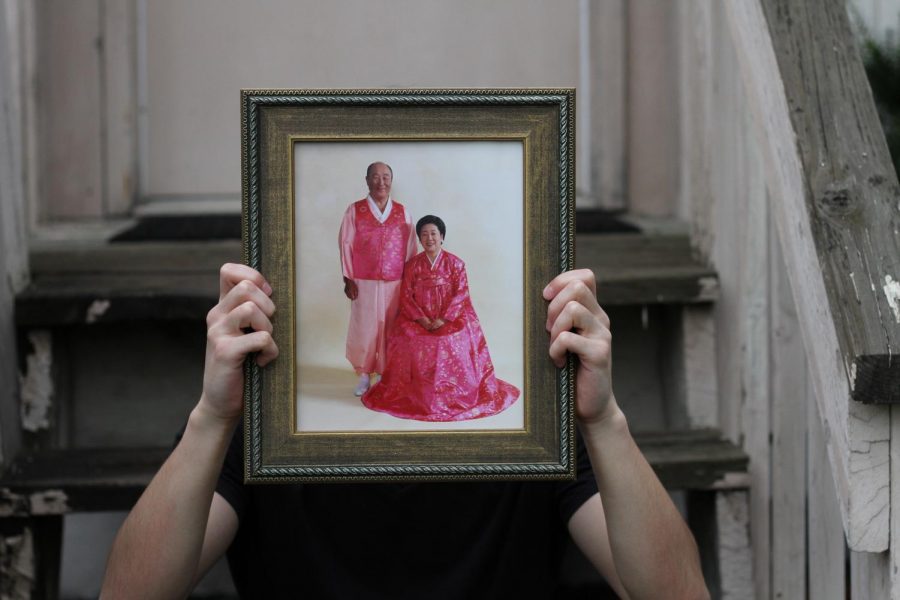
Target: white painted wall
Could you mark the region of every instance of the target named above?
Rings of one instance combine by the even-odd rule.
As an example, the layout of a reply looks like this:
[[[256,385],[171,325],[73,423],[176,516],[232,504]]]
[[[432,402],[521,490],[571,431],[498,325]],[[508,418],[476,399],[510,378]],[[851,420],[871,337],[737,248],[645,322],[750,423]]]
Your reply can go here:
[[[315,88],[456,87],[575,87],[578,80],[578,0],[553,2],[510,0],[441,2],[432,0],[300,2],[289,0],[266,0],[262,2],[155,0],[146,4],[149,145],[147,195],[240,192],[239,89],[252,87]]]

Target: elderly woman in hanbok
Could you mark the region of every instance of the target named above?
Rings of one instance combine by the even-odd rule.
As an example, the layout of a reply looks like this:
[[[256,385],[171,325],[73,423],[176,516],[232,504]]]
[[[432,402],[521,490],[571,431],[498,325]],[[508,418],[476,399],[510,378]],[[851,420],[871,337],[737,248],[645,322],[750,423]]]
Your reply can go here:
[[[516,387],[496,377],[487,344],[469,295],[465,265],[460,258],[442,249],[446,226],[440,218],[428,214],[417,222],[416,232],[424,251],[410,259],[405,265],[400,294],[400,311],[388,341],[387,364],[381,380],[363,395],[362,402],[369,408],[403,418],[427,421],[457,421],[485,417],[501,412],[515,402],[520,393]]]

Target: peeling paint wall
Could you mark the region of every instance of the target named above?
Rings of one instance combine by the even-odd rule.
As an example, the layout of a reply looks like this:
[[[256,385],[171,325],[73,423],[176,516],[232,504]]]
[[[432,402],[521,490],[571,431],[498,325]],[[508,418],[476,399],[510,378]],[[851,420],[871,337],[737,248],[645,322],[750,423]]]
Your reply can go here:
[[[893,313],[895,320],[900,324],[900,282],[893,279],[890,275],[885,275],[885,284],[883,288],[887,301]]]
[[[49,414],[54,392],[54,387],[52,377],[52,337],[49,331],[40,330],[30,332],[28,337],[34,350],[26,358],[26,372],[20,376],[21,400],[21,421],[23,429],[32,433],[49,427]]]
[[[0,600],[27,600],[31,598],[31,591],[35,576],[35,571],[32,532],[26,528],[21,535],[0,537]]]

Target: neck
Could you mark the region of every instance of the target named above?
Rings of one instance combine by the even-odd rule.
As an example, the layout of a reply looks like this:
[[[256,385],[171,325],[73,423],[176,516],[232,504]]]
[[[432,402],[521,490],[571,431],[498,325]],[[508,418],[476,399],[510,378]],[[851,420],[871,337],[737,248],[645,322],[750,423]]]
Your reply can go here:
[[[376,198],[373,197],[373,200],[376,205],[379,209],[379,210],[383,211],[387,203],[389,197],[385,197],[385,198],[380,200]]]
[[[440,248],[437,249],[432,251],[426,250],[425,251],[427,257],[432,261],[437,257],[440,252]]]

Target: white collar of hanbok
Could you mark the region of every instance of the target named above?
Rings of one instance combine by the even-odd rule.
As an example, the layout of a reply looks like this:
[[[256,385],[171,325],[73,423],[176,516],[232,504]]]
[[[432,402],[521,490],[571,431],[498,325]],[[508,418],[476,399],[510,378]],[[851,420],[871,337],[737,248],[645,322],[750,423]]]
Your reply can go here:
[[[435,257],[433,261],[428,257],[427,252],[425,255],[428,260],[430,264],[430,269],[433,270],[436,264],[440,258],[442,254],[442,248],[441,250],[440,248],[438,253]]]
[[[380,223],[384,223],[390,215],[392,207],[392,199],[390,196],[388,199],[383,212],[379,210],[377,205],[371,195],[367,195],[367,200],[372,213]]]

